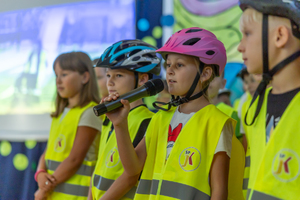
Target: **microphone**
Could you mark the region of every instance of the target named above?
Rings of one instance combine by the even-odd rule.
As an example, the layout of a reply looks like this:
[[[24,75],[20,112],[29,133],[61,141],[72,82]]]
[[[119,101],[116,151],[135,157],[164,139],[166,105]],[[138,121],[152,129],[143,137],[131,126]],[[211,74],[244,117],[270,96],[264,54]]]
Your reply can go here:
[[[120,96],[117,100],[112,101],[103,103],[93,107],[94,112],[96,116],[99,116],[123,106],[123,105],[120,101],[122,100],[120,99],[128,100],[130,103],[144,97],[151,96],[155,95],[160,92],[164,89],[164,85],[162,80],[160,79],[153,79],[155,80],[150,80],[140,87]]]

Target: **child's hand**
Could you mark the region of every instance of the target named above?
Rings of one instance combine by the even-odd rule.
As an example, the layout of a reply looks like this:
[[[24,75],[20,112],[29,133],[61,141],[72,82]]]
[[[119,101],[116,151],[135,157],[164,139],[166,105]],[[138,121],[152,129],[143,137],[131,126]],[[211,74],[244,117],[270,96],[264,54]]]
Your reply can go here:
[[[47,194],[44,190],[38,189],[35,193],[34,195],[35,199],[36,200],[46,200],[47,198]]]
[[[45,192],[49,192],[53,190],[54,189],[56,185],[56,181],[54,177],[51,175],[45,172],[42,172],[38,174],[37,179],[39,188],[45,191]]]
[[[127,123],[127,117],[130,110],[129,100],[123,100],[122,98],[121,102],[123,105],[123,107],[121,107],[110,112],[106,113],[106,115],[113,124],[115,126],[120,126],[125,123]],[[119,98],[119,94],[118,93],[115,93],[111,94],[107,97],[102,99],[100,103],[102,103],[116,100]]]

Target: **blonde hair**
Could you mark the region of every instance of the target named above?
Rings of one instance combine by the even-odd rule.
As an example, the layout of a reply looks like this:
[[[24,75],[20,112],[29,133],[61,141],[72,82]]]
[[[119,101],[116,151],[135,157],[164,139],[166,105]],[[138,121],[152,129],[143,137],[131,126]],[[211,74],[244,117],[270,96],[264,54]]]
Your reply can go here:
[[[240,29],[241,31],[245,30],[246,24],[252,23],[255,22],[262,22],[262,16],[263,16],[261,12],[259,12],[256,10],[252,8],[246,8],[248,9],[244,12],[243,13],[241,17],[240,24]]]
[[[53,67],[53,71],[57,63],[63,70],[69,70],[78,72],[80,74],[87,72],[89,73],[90,77],[87,83],[84,84],[80,92],[80,98],[77,106],[82,107],[88,104],[89,102],[94,101],[95,103],[99,103],[100,101],[98,89],[96,79],[95,73],[93,68],[93,64],[90,58],[86,53],[82,52],[72,52],[68,53],[65,53],[58,56],[54,62]],[[56,92],[55,110],[52,114],[51,112],[51,117],[57,117],[63,112],[64,108],[68,106],[68,100],[67,98],[63,98],[58,94],[60,93]]]

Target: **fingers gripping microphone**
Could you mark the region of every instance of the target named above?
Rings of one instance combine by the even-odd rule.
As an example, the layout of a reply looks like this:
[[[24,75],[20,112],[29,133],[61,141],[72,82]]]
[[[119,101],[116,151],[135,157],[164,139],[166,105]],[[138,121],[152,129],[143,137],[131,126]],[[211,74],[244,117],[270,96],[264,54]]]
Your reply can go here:
[[[155,80],[150,80],[140,87],[120,96],[117,100],[109,102],[106,102],[93,107],[94,112],[96,116],[99,116],[106,113],[123,106],[122,102],[121,104],[121,99],[128,100],[130,103],[144,97],[151,96],[155,95],[160,92],[164,89],[164,85],[162,80],[160,79],[153,79]]]

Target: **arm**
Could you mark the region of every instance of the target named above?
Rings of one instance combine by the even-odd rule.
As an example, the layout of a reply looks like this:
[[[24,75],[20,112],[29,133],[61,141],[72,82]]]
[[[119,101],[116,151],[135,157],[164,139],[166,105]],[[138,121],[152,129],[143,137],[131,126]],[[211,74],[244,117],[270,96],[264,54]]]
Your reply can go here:
[[[227,155],[226,152],[220,152],[215,154],[212,163],[210,174],[211,195],[211,200],[227,200],[228,192],[228,181],[229,167],[230,159]]]
[[[46,148],[44,152],[41,156],[39,160],[38,167],[37,166],[37,171],[41,170],[45,170],[45,172],[39,172],[36,177],[36,178],[39,188],[40,191],[38,193],[40,197],[47,194],[49,192],[55,187],[56,181],[54,177],[46,172],[47,170],[46,164],[45,161],[45,156]],[[47,181],[47,186],[46,184]]]
[[[123,107],[117,109],[108,113],[106,113],[107,117],[111,120],[114,126],[115,130],[119,154],[124,170],[130,177],[140,174],[144,165],[146,158],[146,146],[144,137],[135,149],[133,146],[129,135],[128,126],[128,119],[127,119],[130,109],[129,101],[125,100],[121,100]],[[113,94],[103,100],[106,101],[110,101],[115,100],[120,96],[117,94]]]
[[[120,176],[119,176],[105,193],[101,198],[101,200],[105,200],[118,199],[122,198],[137,182],[139,178],[139,173],[138,175],[130,176],[125,172]]]
[[[84,126],[79,126],[77,130],[76,136],[74,142],[72,149],[69,155],[57,168],[53,174],[56,180],[56,184],[58,184],[64,182],[74,175],[81,165],[98,131],[98,130],[95,129],[90,127]]]

